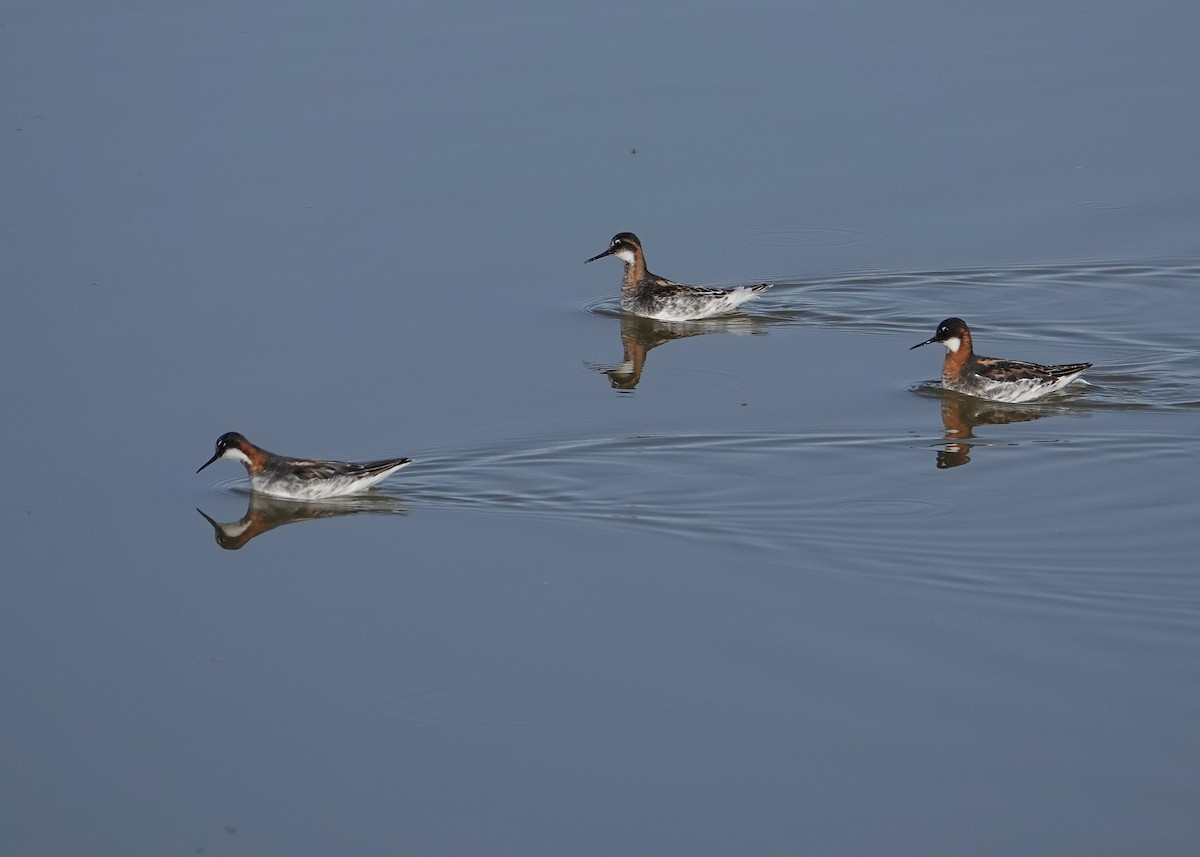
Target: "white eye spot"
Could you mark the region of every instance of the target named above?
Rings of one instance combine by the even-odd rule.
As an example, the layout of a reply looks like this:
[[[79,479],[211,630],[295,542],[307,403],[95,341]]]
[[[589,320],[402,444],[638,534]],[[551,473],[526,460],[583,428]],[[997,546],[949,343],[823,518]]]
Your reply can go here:
[[[617,251],[613,254],[615,257],[620,259],[627,264],[633,264],[635,260],[635,256],[632,250],[626,249],[622,249]]]
[[[959,337],[950,337],[941,342],[949,352],[954,353],[958,351],[961,345],[961,341]]]

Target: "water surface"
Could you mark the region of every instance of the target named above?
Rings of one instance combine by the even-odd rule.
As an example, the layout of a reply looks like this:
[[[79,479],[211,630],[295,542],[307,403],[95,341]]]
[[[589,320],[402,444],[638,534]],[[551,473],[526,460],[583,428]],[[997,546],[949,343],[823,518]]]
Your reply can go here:
[[[1200,603],[1196,491],[1200,357],[1195,10],[1183,3],[849,6],[480,4],[409,8],[368,0],[346,4],[208,4],[176,8],[19,3],[0,15],[2,228],[5,485],[0,847],[11,854],[863,854],[1194,854],[1199,841]],[[284,454],[354,459],[406,454],[415,463],[365,496],[316,505],[263,501],[233,464],[193,473],[229,429]],[[1087,383],[1035,405],[993,406],[942,393],[933,350],[907,351],[951,314],[968,320],[982,354],[1047,362],[1093,361]],[[653,271],[695,283],[776,283],[731,318],[674,326],[619,317],[619,264],[581,264],[623,229],[640,234]]]

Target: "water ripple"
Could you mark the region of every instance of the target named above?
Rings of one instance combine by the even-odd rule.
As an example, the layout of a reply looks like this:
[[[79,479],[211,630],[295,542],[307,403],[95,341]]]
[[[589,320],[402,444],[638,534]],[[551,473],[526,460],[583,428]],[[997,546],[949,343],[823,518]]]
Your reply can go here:
[[[842,516],[849,507],[895,519],[936,515],[948,506],[942,501],[891,496],[876,489],[862,495],[802,497],[780,504],[778,489],[760,490],[762,484],[780,478],[779,460],[797,463],[835,447],[892,450],[911,447],[912,437],[877,438],[836,431],[825,434],[779,434],[763,433],[680,436],[632,436],[546,443],[523,448],[463,450],[423,457],[403,483],[405,500],[437,507],[491,510],[579,520],[613,521],[696,538],[741,543],[757,549],[773,549],[793,540],[797,520],[826,521]],[[711,463],[720,460],[723,475],[714,477]]]
[[[1200,354],[1187,313],[1163,313],[1160,308],[1186,305],[1200,288],[1200,265],[1193,262],[1157,264],[1107,261],[1072,264],[895,272],[864,272],[814,281],[787,274],[766,277],[775,287],[727,318],[708,320],[729,332],[763,333],[790,327],[834,328],[875,336],[911,336],[913,343],[927,336],[941,319],[954,315],[967,319],[982,354],[1047,362],[1089,361],[1096,365],[1086,374],[1093,403],[1115,407],[1200,408]],[[580,310],[606,318],[622,318],[615,296],[589,301]]]
[[[970,451],[995,465],[1008,448],[1027,447],[1022,462],[1049,484],[1069,485],[1082,461],[1074,455],[1041,456],[1032,449],[1070,446],[1087,452],[1088,460],[1125,461],[1129,467],[1154,466],[1194,454],[1197,439],[1189,432],[1160,432],[1131,446],[1127,435],[1085,419],[1092,409],[1086,402],[1065,402],[982,416],[959,441],[939,431],[882,436],[851,427],[799,432],[745,432],[681,435],[633,435],[565,440],[518,440],[471,449],[447,449],[426,454],[387,489],[408,506],[573,521],[609,528],[618,539],[623,528],[738,551],[745,561],[803,571],[899,582],[915,586],[980,590],[1012,599],[1060,599],[1094,609],[1113,608],[1139,589],[1119,557],[1079,551],[1078,544],[1111,541],[1112,510],[1097,507],[1125,500],[1102,492],[1077,499],[1069,515],[1030,520],[1025,503],[1001,503],[987,509],[986,519],[973,519],[964,505],[959,472],[936,473]],[[1163,521],[1179,518],[1167,531],[1188,532],[1192,511],[1177,506],[1162,509],[1143,498],[1136,514],[1123,517],[1145,521],[1120,538],[1132,561],[1163,535]],[[913,456],[936,481],[913,496]],[[1159,612],[1184,609],[1166,599],[1142,607]]]
[[[752,317],[779,327],[835,327],[871,335],[909,335],[915,342],[924,337],[944,318],[954,314],[967,320],[976,336],[976,347],[984,354],[1049,362],[1091,361],[1089,398],[1098,404],[1122,407],[1200,408],[1200,354],[1187,313],[1162,313],[1162,307],[1180,306],[1192,300],[1200,284],[1200,265],[1191,262],[1168,264],[1093,262],[1070,265],[1025,266],[913,272],[869,272],[815,281],[785,275],[771,278],[777,286],[748,308]]]

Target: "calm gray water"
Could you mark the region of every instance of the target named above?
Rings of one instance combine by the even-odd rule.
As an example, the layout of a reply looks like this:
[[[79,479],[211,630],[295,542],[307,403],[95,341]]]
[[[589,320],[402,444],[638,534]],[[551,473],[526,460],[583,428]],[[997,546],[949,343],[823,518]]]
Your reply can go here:
[[[1200,110],[1199,14],[1193,2],[721,4],[281,3],[110,4],[16,0],[0,11],[0,251],[5,464],[0,625],[0,852],[40,855],[1195,855],[1200,847],[1200,529],[1195,483],[1200,445]],[[415,464],[359,500],[302,506],[250,498],[243,470],[227,462],[193,475],[228,429],[284,454],[344,458],[411,455]],[[971,323],[981,353],[1049,362],[1094,361],[1088,385],[1038,405],[997,407],[941,394],[938,349],[907,350],[952,314]],[[581,265],[622,229],[639,232],[654,272],[703,283],[776,282],[774,290],[732,318],[670,327],[617,315],[618,262]]]

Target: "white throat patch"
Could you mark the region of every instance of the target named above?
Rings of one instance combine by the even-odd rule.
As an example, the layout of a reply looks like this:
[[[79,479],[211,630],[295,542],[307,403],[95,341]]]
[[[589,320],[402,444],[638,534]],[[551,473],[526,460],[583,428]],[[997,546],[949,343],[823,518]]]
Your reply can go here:
[[[627,264],[633,264],[635,260],[635,254],[631,250],[623,248],[617,251],[613,254],[615,257],[620,259]]]
[[[221,458],[236,461],[246,466],[249,466],[250,460],[242,451],[234,447],[230,447],[222,454]]]
[[[950,337],[942,342],[942,343],[950,353],[956,353],[961,346],[961,340],[957,337]]]

